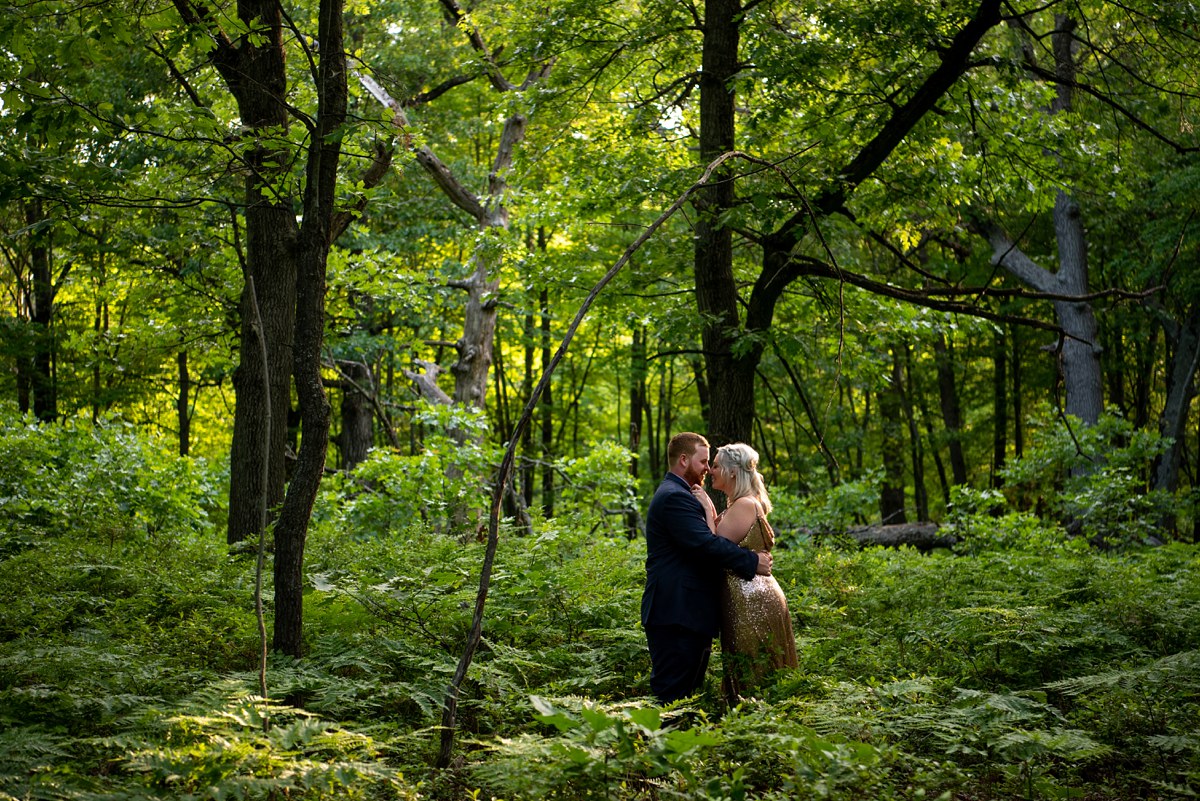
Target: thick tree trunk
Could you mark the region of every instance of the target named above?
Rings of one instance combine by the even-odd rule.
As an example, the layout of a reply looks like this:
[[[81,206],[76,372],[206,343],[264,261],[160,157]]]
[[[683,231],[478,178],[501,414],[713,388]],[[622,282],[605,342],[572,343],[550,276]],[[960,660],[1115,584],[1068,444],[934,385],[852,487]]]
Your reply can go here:
[[[275,529],[275,620],[273,642],[275,649],[293,656],[302,655],[303,558],[307,531],[327,456],[330,412],[321,375],[323,339],[325,320],[326,264],[331,241],[341,140],[336,134],[345,121],[348,98],[346,63],[343,41],[343,0],[320,0],[318,36],[321,46],[317,75],[318,114],[308,153],[303,221],[300,239],[296,313],[294,368],[302,431],[296,469],[284,500]]]
[[[499,284],[499,260],[494,263],[490,252],[496,248],[484,245],[485,250],[477,254],[475,267],[469,279],[456,285],[468,292],[464,311],[464,324],[462,336],[456,344],[458,359],[450,368],[455,380],[453,402],[479,411],[484,408],[489,374],[493,359],[493,340],[496,318],[496,294]],[[504,227],[501,222],[484,227]]]
[[[1063,339],[1060,360],[1065,396],[1065,411],[1088,425],[1096,424],[1103,409],[1102,390],[1102,376],[1099,358],[1098,330],[1091,304],[1087,302],[1055,302],[1056,317],[1067,336]],[[1058,278],[1063,294],[1084,295],[1088,292],[1088,268],[1085,233],[1078,204],[1064,192],[1059,192],[1054,211],[1055,226],[1059,249],[1059,265]]]
[[[252,316],[248,291],[244,289],[241,304],[241,356],[233,379],[236,401],[230,459],[230,495],[227,539],[231,544],[258,534],[260,499],[265,495],[268,508],[275,508],[284,497],[296,299],[295,243],[298,233],[293,199],[278,190],[287,183],[278,179],[289,162],[288,149],[272,139],[287,128],[289,122],[281,8],[277,0],[238,0],[238,16],[250,32],[234,41],[217,34],[213,61],[237,104],[240,120],[247,131],[243,156],[245,179],[245,269],[256,285],[267,351],[266,379],[270,388],[270,408],[263,396],[262,366],[250,350],[257,346],[250,328]],[[209,26],[208,9],[186,0],[175,0],[176,7],[187,22]],[[269,416],[269,443],[262,437]],[[263,486],[264,464],[267,478]]]
[[[732,441],[750,442],[754,410],[754,371],[761,354],[761,344],[752,346],[754,353],[735,357],[734,346],[740,326],[737,285],[734,278],[732,231],[721,222],[721,216],[733,206],[736,191],[729,170],[722,170],[693,200],[698,212],[695,224],[694,265],[697,307],[704,321],[700,336],[705,357],[707,393],[701,404],[707,407],[707,436],[715,448]],[[739,67],[738,54],[742,15],[739,0],[708,0],[704,6],[702,59],[699,83],[700,99],[699,157],[704,166],[735,147],[736,124],[733,82]]]
[[[901,363],[898,352],[893,351],[892,360],[891,382],[887,388],[878,392],[882,440],[881,451],[884,474],[880,497],[881,522],[885,525],[907,523],[905,508],[903,415],[903,377]]]

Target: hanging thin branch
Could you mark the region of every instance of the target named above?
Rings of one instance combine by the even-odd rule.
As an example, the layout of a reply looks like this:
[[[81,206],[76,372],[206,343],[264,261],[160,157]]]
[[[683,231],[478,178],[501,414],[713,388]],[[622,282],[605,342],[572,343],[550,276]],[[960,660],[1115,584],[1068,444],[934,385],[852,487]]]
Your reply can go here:
[[[714,171],[727,161],[744,154],[733,150],[723,154],[710,163],[699,179],[682,194],[632,242],[609,270],[592,289],[581,305],[556,351],[530,396],[521,415],[507,439],[508,443],[492,492],[485,557],[482,565],[472,624],[463,653],[446,694],[443,707],[441,745],[436,765],[443,768],[448,766],[453,752],[456,729],[456,714],[460,689],[482,637],[482,623],[498,542],[498,530],[502,500],[512,477],[516,451],[541,396],[549,384],[552,374],[564,356],[583,319],[602,290],[659,228],[679,210],[696,191],[707,184]]]

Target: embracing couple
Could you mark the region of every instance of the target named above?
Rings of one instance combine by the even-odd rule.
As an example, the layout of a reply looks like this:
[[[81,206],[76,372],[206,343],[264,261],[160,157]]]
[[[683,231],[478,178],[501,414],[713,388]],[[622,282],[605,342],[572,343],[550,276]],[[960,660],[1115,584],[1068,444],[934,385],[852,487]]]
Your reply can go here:
[[[771,507],[758,467],[758,453],[743,443],[724,445],[711,454],[708,441],[697,433],[680,433],[668,445],[669,470],[650,503],[646,524],[646,582],[640,611],[652,662],[650,689],[659,701],[668,703],[694,694],[703,684],[714,637],[721,634],[725,694],[732,704],[749,691],[770,671],[797,665],[794,637],[786,599],[777,581],[771,575],[774,534],[766,519]],[[704,475],[712,474],[712,488],[725,494],[727,509],[719,516],[703,486]]]

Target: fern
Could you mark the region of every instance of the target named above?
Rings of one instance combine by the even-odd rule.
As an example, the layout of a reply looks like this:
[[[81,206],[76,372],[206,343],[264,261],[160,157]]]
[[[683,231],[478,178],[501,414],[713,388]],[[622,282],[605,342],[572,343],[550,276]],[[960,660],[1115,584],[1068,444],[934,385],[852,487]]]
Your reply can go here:
[[[1075,696],[1116,687],[1126,690],[1135,690],[1148,685],[1162,686],[1168,685],[1192,691],[1200,691],[1200,649],[1165,656],[1146,665],[1128,668],[1116,668],[1099,673],[1052,682],[1046,687],[1069,696]]]

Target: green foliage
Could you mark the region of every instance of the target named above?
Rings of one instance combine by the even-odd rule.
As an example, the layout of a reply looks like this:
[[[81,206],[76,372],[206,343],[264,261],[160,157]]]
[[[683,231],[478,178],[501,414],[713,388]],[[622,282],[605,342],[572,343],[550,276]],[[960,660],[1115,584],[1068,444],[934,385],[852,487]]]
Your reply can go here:
[[[5,523],[0,535],[0,553],[19,550],[29,544],[22,541],[20,531],[61,536],[76,530],[85,538],[111,545],[152,542],[164,549],[207,530],[219,513],[217,503],[221,478],[202,461],[182,459],[165,451],[161,443],[145,439],[130,425],[116,419],[96,426],[75,420],[62,425],[43,425],[10,413],[0,415],[0,462],[6,465],[0,477],[0,519]]]
[[[688,724],[694,712],[675,710],[665,716],[657,707],[626,704],[602,706],[577,698],[547,699],[533,695],[534,717],[551,732],[498,740],[491,748],[493,755],[477,764],[473,772],[487,789],[496,789],[515,799],[551,798],[611,798],[614,791],[622,798],[664,797],[726,799],[761,798],[855,798],[868,791],[887,786],[880,752],[869,745],[821,735],[808,728],[783,721],[770,706],[740,707],[718,724],[702,720]]]
[[[1032,501],[1078,526],[1087,537],[1112,547],[1156,541],[1161,536],[1161,522],[1171,510],[1174,500],[1162,491],[1147,491],[1147,472],[1154,459],[1166,452],[1167,446],[1156,434],[1135,428],[1120,416],[1110,413],[1103,415],[1096,425],[1084,426],[1075,421],[1055,420],[1043,409],[1036,444],[1020,458],[1013,460],[1003,472],[1009,492],[1018,497]],[[1048,487],[1060,488],[1056,493],[1046,493]]]
[[[483,798],[894,799],[972,797],[1184,798],[1196,788],[1200,563],[1192,545],[1100,551],[1026,512],[1007,512],[992,492],[959,493],[950,527],[964,540],[957,553],[833,548],[798,536],[776,552],[776,574],[794,617],[800,666],[777,675],[753,698],[730,710],[719,699],[716,659],[703,692],[685,705],[661,709],[647,699],[649,663],[638,618],[645,546],[599,527],[604,509],[628,496],[624,451],[598,445],[591,459],[561,465],[573,486],[570,505],[523,537],[503,525],[480,647],[459,700],[460,762],[446,772],[432,769],[443,698],[470,623],[485,543],[441,533],[418,509],[432,497],[426,482],[444,469],[378,452],[360,474],[326,484],[309,534],[304,659],[271,658],[266,703],[255,697],[258,638],[252,610],[253,560],[225,551],[215,500],[221,482],[196,462],[186,471],[160,445],[120,426],[44,428],[9,420],[0,443],[13,471],[5,474],[0,591],[0,792],[14,798]],[[84,510],[67,525],[58,505]]]
[[[799,508],[791,509],[792,505],[780,499],[783,504],[782,519],[818,535],[830,535],[840,533],[855,525],[860,525],[877,515],[879,491],[883,478],[882,470],[872,470],[859,479],[838,484],[821,493],[808,496],[800,500]]]

